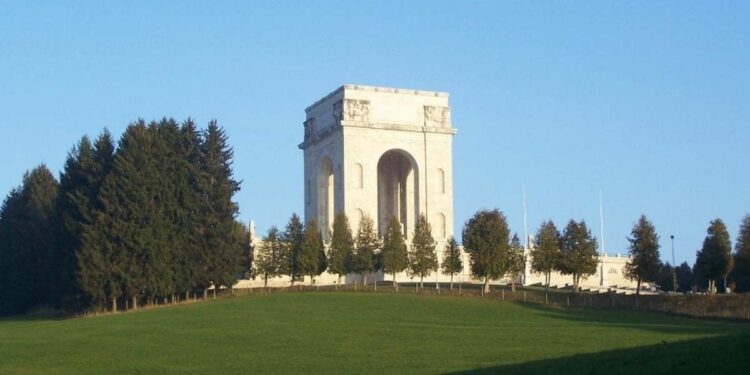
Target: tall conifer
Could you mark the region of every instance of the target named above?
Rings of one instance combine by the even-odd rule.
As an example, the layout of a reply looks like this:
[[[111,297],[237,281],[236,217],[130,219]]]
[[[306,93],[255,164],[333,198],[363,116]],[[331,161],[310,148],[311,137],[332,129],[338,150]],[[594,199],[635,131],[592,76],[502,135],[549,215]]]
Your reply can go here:
[[[450,275],[450,289],[453,290],[453,279],[455,274],[460,273],[463,269],[463,263],[460,250],[458,243],[452,235],[448,240],[445,247],[442,265],[441,265],[443,272]]]
[[[311,220],[304,228],[300,252],[298,258],[299,271],[301,275],[305,275],[310,276],[310,283],[313,284],[315,277],[321,274],[325,269],[325,265],[321,266],[320,262],[321,258],[325,261],[324,245],[319,226],[315,220]]]
[[[731,270],[732,266],[731,243],[728,232],[725,225],[722,220],[717,218],[711,221],[707,230],[707,234],[704,240],[702,248],[697,252],[696,267],[699,275],[708,279],[708,289],[709,293],[715,293],[717,289],[716,281],[721,280],[726,277]]]
[[[328,267],[330,272],[338,275],[337,285],[341,284],[341,277],[351,271],[351,260],[353,259],[354,243],[351,230],[347,216],[343,212],[336,215],[333,225],[331,236],[331,240],[328,257]]]
[[[303,273],[300,269],[299,258],[302,251],[304,225],[302,223],[299,217],[296,213],[293,213],[284,231],[281,236],[281,240],[284,244],[285,248],[285,253],[286,263],[281,272],[290,276],[292,286],[296,280],[304,277],[304,275],[310,273]]]
[[[638,221],[631,230],[631,234],[628,240],[630,244],[629,250],[630,260],[626,263],[625,270],[626,276],[633,280],[637,281],[636,295],[640,294],[641,282],[655,282],[659,274],[660,263],[659,242],[659,237],[653,224],[642,214]]]
[[[413,275],[419,276],[420,280],[420,287],[423,287],[423,280],[425,276],[429,276],[432,272],[438,270],[438,262],[435,250],[436,244],[431,232],[431,227],[424,214],[420,214],[415,225],[411,247],[411,251],[409,254],[409,266],[410,270]]]
[[[407,246],[402,233],[402,227],[397,218],[394,217],[390,220],[384,236],[381,254],[383,273],[392,275],[393,285],[398,291],[398,284],[396,280],[396,274],[403,271],[408,267],[409,263]]]
[[[374,227],[374,222],[368,215],[364,215],[360,221],[355,242],[354,267],[354,272],[363,275],[363,284],[367,285],[367,275],[375,271],[375,260],[376,252],[380,249],[381,244]]]

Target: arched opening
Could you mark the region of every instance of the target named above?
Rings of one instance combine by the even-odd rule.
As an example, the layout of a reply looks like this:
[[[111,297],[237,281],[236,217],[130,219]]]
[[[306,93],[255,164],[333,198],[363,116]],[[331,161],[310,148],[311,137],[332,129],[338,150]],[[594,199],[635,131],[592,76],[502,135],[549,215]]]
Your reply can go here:
[[[400,221],[404,235],[409,237],[414,224],[419,202],[419,190],[418,171],[416,162],[412,156],[403,150],[390,150],[380,157],[377,168],[378,178],[378,227],[380,235],[384,234],[391,218],[395,217]]]
[[[357,208],[356,208],[351,212],[350,217],[350,223],[352,232],[356,238],[357,235],[359,230],[359,226],[364,215],[362,210]]]
[[[334,217],[334,171],[332,162],[330,158],[326,156],[321,160],[318,178],[318,221],[321,228],[324,241],[328,241],[328,232],[331,228]]]
[[[356,188],[361,189],[362,189],[364,185],[363,182],[363,167],[360,163],[355,163],[354,168],[354,181]]]
[[[445,239],[446,237],[447,232],[446,227],[446,222],[445,215],[441,213],[437,213],[435,217],[434,228],[436,237],[439,239]]]

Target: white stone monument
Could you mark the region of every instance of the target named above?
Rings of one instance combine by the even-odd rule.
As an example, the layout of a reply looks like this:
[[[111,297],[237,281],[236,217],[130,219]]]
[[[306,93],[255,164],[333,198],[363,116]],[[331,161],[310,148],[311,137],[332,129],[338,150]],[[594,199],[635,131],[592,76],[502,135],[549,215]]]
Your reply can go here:
[[[382,235],[391,217],[399,218],[408,241],[411,237],[416,217],[423,213],[430,221],[435,239],[440,243],[453,234],[452,147],[452,139],[456,132],[452,125],[447,93],[354,85],[343,85],[307,108],[304,126],[304,141],[298,146],[304,151],[305,217],[307,221],[315,217],[322,228],[330,228],[336,213],[345,212],[355,233],[362,215],[369,215]]]

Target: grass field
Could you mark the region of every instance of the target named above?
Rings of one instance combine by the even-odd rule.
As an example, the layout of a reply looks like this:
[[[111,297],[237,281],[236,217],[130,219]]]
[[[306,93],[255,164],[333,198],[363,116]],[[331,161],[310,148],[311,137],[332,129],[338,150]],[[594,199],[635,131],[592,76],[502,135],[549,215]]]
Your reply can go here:
[[[750,373],[750,325],[743,323],[712,322],[648,313],[545,308],[477,298],[353,293],[315,293],[311,292],[248,296],[106,316],[61,320],[26,317],[0,320],[0,373],[160,373],[461,373],[466,372],[507,373]]]

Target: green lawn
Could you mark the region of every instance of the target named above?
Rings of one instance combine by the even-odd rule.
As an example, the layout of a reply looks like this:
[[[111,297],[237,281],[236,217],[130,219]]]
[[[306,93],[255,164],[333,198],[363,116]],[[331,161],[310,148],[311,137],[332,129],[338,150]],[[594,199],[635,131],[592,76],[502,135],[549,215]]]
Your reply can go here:
[[[60,320],[21,318],[0,320],[0,373],[99,373],[116,372],[139,373],[169,372],[176,373],[447,373],[474,372],[527,374],[544,372],[565,373],[750,373],[750,325],[696,320],[649,313],[551,309],[478,298],[354,293],[311,292],[248,296],[100,317]]]

